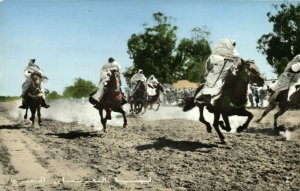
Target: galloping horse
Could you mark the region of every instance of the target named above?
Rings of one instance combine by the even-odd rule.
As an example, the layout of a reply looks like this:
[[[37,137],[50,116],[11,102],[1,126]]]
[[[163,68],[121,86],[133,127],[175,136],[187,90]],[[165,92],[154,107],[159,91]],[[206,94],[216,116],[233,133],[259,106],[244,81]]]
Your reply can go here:
[[[288,100],[288,95],[289,89],[284,90],[275,92],[274,91],[272,95],[269,99],[269,104],[268,108],[264,111],[261,117],[256,122],[260,123],[260,122],[263,118],[265,116],[278,105],[279,109],[279,110],[274,116],[274,128],[276,131],[285,130],[284,127],[285,126],[282,126],[283,128],[278,127],[277,125],[277,121],[278,117],[282,115],[291,108],[294,108],[299,109],[300,107],[300,85],[297,85],[296,87],[296,91],[290,96],[290,100]]]
[[[145,113],[149,105],[151,110],[152,109],[153,109],[153,105],[156,104],[157,104],[157,108],[153,110],[156,110],[154,111],[158,111],[158,110],[160,106],[160,101],[159,96],[160,98],[160,92],[164,92],[164,90],[161,84],[159,82],[155,87],[154,85],[155,91],[156,94],[152,96],[149,96],[148,100],[143,104],[144,110],[143,114],[144,113]]]
[[[102,122],[104,132],[106,132],[106,126],[107,120],[111,120],[111,111],[117,112],[122,114],[123,118],[123,127],[125,128],[127,125],[127,119],[125,113],[125,112],[122,107],[122,98],[123,96],[120,88],[121,84],[120,76],[119,72],[115,70],[111,70],[111,74],[109,76],[109,81],[108,81],[102,98],[100,101],[96,100],[92,97],[97,91],[97,90],[90,94],[89,101],[90,103],[94,105],[96,104],[96,108],[97,110],[98,108],[101,119],[101,124]],[[106,113],[105,118],[103,116],[103,111],[104,109]]]
[[[230,131],[231,129],[229,121],[229,116],[235,115],[248,117],[247,121],[241,126],[237,127],[237,132],[240,132],[246,129],[253,117],[253,114],[246,110],[247,98],[247,89],[248,83],[257,83],[257,85],[262,86],[264,83],[264,78],[260,73],[257,67],[253,61],[246,61],[242,60],[240,64],[237,67],[236,75],[229,73],[227,77],[224,85],[222,88],[222,93],[220,97],[216,100],[214,105],[210,104],[205,105],[208,111],[214,114],[214,118],[213,125],[221,141],[221,143],[226,144],[225,139],[222,133],[219,128],[219,124],[223,130]],[[183,111],[187,111],[192,109],[193,107],[198,106],[200,113],[199,121],[205,124],[209,133],[211,133],[212,128],[210,124],[205,119],[203,113],[204,105],[194,101],[196,96],[199,91],[203,88],[204,84],[201,84],[198,88],[194,96],[186,99],[184,99],[183,107]],[[219,121],[221,114],[225,124],[221,121]]]
[[[41,89],[42,78],[41,74],[37,72],[34,72],[30,74],[31,84],[27,91],[25,95],[26,97],[28,107],[27,107],[25,112],[24,119],[27,119],[28,112],[28,108],[29,108],[31,112],[31,116],[30,119],[32,123],[33,126],[35,121],[35,115],[37,111],[38,121],[39,125],[42,125],[41,116],[41,107],[43,100],[43,93]]]
[[[142,82],[144,81],[139,80],[135,86],[133,92],[131,96],[129,95],[128,94],[128,98],[130,105],[130,112],[137,114],[141,112],[144,104],[147,99],[146,97],[147,95],[147,82]]]

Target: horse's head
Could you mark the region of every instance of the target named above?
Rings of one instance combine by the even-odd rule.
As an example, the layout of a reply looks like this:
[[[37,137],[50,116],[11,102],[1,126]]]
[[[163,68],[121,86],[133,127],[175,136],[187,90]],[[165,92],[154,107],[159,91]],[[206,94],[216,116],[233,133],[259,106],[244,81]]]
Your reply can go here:
[[[33,72],[32,74],[31,72],[30,78],[32,82],[33,86],[37,88],[38,86],[39,88],[42,82],[42,75],[38,72]]]
[[[108,74],[109,78],[108,85],[106,86],[113,87],[115,89],[119,89],[121,85],[120,74],[118,70],[110,70],[112,71]]]
[[[139,80],[137,83],[136,88],[137,86],[137,90],[144,91],[146,91],[148,86],[147,82]]]
[[[245,60],[241,59],[241,63],[239,64],[237,69],[238,69],[237,75],[241,76],[246,81],[250,83],[255,83],[259,86],[263,86],[264,84],[264,78],[262,74],[260,72],[257,66],[254,62],[253,60]]]
[[[160,83],[156,84],[156,88],[155,86],[156,89],[157,94],[159,92],[164,92],[164,90],[161,84]]]

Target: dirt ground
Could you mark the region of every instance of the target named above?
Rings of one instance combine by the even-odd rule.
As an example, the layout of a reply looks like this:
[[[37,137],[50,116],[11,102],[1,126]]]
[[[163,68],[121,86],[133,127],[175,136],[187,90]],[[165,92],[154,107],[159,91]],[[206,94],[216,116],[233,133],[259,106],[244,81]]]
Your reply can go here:
[[[140,117],[128,116],[128,127],[124,129],[120,126],[108,126],[107,133],[96,131],[90,127],[81,125],[75,122],[67,123],[43,118],[43,126],[34,128],[16,119],[9,117],[7,112],[13,104],[1,103],[0,108],[0,190],[132,190],[187,191],[213,190],[300,190],[300,143],[299,110],[288,111],[279,121],[291,130],[285,134],[286,138],[275,133],[272,128],[274,112],[269,114],[260,125],[254,122],[261,114],[263,110],[259,109],[249,109],[254,115],[254,119],[247,131],[242,133],[225,133],[227,145],[219,144],[219,140],[215,131],[209,134],[204,126],[196,121],[173,119],[146,121]]]

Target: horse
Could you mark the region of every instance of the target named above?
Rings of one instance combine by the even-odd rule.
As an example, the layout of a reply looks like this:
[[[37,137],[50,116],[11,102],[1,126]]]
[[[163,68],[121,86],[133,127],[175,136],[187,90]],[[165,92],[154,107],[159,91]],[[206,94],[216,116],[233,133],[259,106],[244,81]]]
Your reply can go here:
[[[262,115],[256,122],[260,123],[263,118],[272,110],[277,106],[279,107],[279,111],[274,114],[274,130],[279,132],[280,131],[284,131],[286,127],[282,126],[281,127],[277,125],[277,121],[278,117],[282,115],[287,111],[292,108],[299,109],[300,107],[300,85],[298,85],[296,86],[296,90],[295,92],[291,94],[289,101],[288,98],[288,94],[290,89],[288,89],[280,91],[273,92],[269,99],[269,104],[265,111],[264,111]]]
[[[247,128],[249,124],[253,117],[252,113],[246,110],[247,100],[247,95],[248,83],[255,83],[259,86],[262,86],[264,83],[264,79],[254,62],[250,60],[245,61],[241,59],[241,63],[237,65],[237,70],[234,76],[230,71],[221,90],[222,93],[220,97],[216,100],[214,105],[208,103],[204,105],[194,101],[196,96],[199,91],[203,88],[204,84],[200,85],[196,91],[193,97],[188,98],[184,99],[182,104],[184,112],[188,111],[197,106],[198,106],[200,114],[199,121],[205,124],[207,129],[207,132],[211,133],[212,128],[209,122],[206,121],[203,114],[205,105],[209,112],[214,114],[214,118],[213,125],[220,139],[222,144],[226,144],[225,138],[219,128],[220,124],[221,128],[229,132],[231,129],[229,121],[229,116],[237,115],[240,116],[248,116],[247,121],[242,125],[237,128],[237,133],[241,132]],[[221,115],[224,121],[225,122],[219,121]]]
[[[141,112],[144,104],[147,99],[147,82],[146,82],[139,80],[135,86],[132,94],[127,96],[130,104],[130,112],[133,113],[137,114]]]
[[[41,89],[42,78],[41,74],[37,72],[34,72],[30,74],[31,84],[28,89],[25,95],[27,96],[25,98],[27,102],[27,107],[25,112],[24,119],[25,120],[27,119],[28,111],[29,108],[31,112],[30,122],[31,120],[32,124],[33,126],[35,122],[35,115],[37,111],[38,121],[38,122],[40,126],[42,125],[41,114],[41,107],[43,100],[43,93]]]
[[[120,75],[118,71],[116,70],[111,70],[111,72],[109,75],[108,73],[109,79],[104,89],[105,89],[104,92],[103,97],[99,101],[94,99],[92,96],[97,92],[97,90],[91,93],[89,97],[89,102],[94,105],[95,105],[95,108],[99,110],[99,113],[104,132],[106,132],[106,126],[107,120],[111,120],[111,111],[121,113],[123,117],[123,127],[125,128],[127,125],[127,119],[125,114],[126,114],[122,107],[123,103],[122,98],[123,100],[123,95],[120,88],[121,84]],[[106,114],[104,118],[103,111],[105,111]]]
[[[157,108],[153,110],[156,110],[154,111],[158,111],[158,110],[160,106],[160,92],[164,92],[164,90],[161,84],[159,82],[155,87],[154,85],[155,91],[155,95],[151,96],[149,96],[146,102],[145,101],[143,105],[144,109],[144,112],[142,113],[145,113],[148,107],[149,105],[151,110],[152,109],[153,109],[153,105],[157,104]]]

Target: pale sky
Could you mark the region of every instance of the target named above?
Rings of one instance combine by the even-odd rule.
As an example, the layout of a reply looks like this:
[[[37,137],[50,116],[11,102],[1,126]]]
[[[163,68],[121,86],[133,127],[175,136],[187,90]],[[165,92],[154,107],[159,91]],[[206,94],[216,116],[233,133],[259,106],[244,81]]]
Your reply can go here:
[[[266,14],[270,11],[274,12],[272,5],[275,1],[226,0],[4,0],[0,1],[0,95],[8,96],[17,96],[21,94],[21,86],[24,80],[23,70],[27,65],[30,58],[36,58],[36,64],[40,66],[50,80],[43,86],[51,91],[56,91],[61,94],[66,86],[72,85],[74,79],[80,77],[98,84],[100,66],[106,62],[109,57],[113,57],[122,65],[121,72],[127,67],[132,66],[132,62],[127,52],[127,41],[133,33],[144,32],[143,23],[153,24],[152,14],[159,11],[176,19],[171,23],[178,27],[177,33],[178,41],[183,38],[191,38],[191,28],[206,26],[211,33],[210,38],[212,46],[218,41],[224,38],[234,39],[237,43],[237,50],[243,59],[254,59],[262,73],[269,79],[276,78],[272,68],[268,65],[264,56],[256,50],[257,40],[264,34],[272,32],[272,26],[268,21]]]

